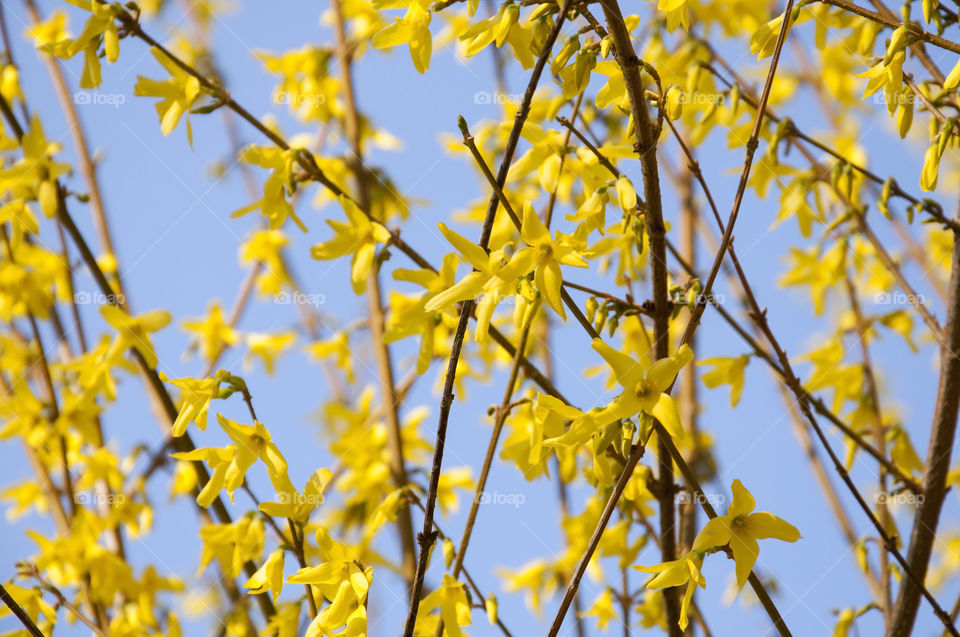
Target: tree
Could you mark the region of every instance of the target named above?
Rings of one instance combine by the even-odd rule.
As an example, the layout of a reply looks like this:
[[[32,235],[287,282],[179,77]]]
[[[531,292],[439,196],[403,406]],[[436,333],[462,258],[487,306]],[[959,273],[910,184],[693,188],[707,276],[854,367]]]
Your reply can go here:
[[[960,220],[956,208],[960,28],[956,6],[931,0],[891,7],[840,0],[757,2],[570,0],[329,0],[321,30],[297,45],[298,10],[270,5],[265,20],[239,21],[259,37],[276,32],[283,49],[254,51],[246,69],[217,35],[232,30],[219,3],[68,1],[70,11],[26,1],[0,6],[5,54],[0,78],[1,152],[0,402],[6,446],[17,445],[4,498],[29,544],[0,589],[14,634],[47,635],[71,625],[102,635],[174,635],[203,629],[186,602],[198,597],[221,635],[460,634],[483,615],[503,635],[603,631],[723,634],[749,620],[767,632],[906,635],[937,630],[956,636],[960,542],[948,490],[958,481],[952,458],[960,399]],[[152,238],[144,212],[178,208],[169,184],[197,179],[180,159],[147,177],[141,158],[133,184],[115,182],[93,145],[126,152],[116,137],[119,121],[153,157],[164,157],[126,123],[130,108],[153,104],[163,137],[182,129],[191,157],[218,160],[210,130],[222,129],[231,148],[208,187],[228,192],[211,207],[200,194],[167,231],[181,243],[164,256],[156,288],[126,264],[147,257],[126,244]],[[199,201],[228,229],[247,274],[228,312],[214,299],[201,317],[131,306],[128,289],[146,301],[165,292],[215,298],[231,280],[221,269],[200,277],[189,241],[214,239],[177,225]],[[438,209],[410,194],[423,178],[402,182],[426,145],[419,130],[434,124],[459,172],[469,166],[479,200],[442,181],[427,190],[460,210]],[[163,548],[200,566],[192,577],[143,542],[166,525],[176,537]],[[259,71],[273,84],[271,115],[257,117],[247,97]],[[123,404],[148,402],[163,433],[156,444]],[[732,594],[760,606],[723,612],[716,591],[726,577]],[[475,92],[464,116],[444,105],[460,84]],[[555,538],[529,551],[515,535],[522,528]],[[64,150],[48,123],[60,117],[72,147]],[[312,409],[314,437],[288,420]],[[250,313],[270,318],[262,332],[240,328]],[[412,109],[410,98],[430,86],[429,109]],[[388,133],[377,120],[387,111],[405,124]],[[433,372],[439,381],[433,393],[418,380]],[[417,88],[390,95],[390,83]],[[491,407],[483,393],[502,390]]]

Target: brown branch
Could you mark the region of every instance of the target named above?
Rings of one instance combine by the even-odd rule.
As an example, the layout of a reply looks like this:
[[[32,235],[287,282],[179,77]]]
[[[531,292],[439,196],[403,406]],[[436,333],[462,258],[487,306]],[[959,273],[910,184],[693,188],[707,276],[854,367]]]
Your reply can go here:
[[[0,584],[0,598],[21,623],[29,634],[33,637],[45,637],[41,630],[37,626],[26,612],[16,601],[4,587]]]
[[[827,145],[799,129],[793,121],[788,118],[784,118],[771,111],[768,106],[767,117],[775,123],[785,122],[786,132],[792,137],[799,139],[838,160],[878,185],[885,185],[886,180],[863,166],[849,160],[839,151]],[[731,76],[732,81],[724,76],[710,64],[703,64],[704,68],[729,87],[737,86],[740,90],[742,100],[752,108],[756,109],[758,105],[757,98],[751,95],[749,86],[724,59],[707,41],[697,38],[698,43],[705,48],[710,55]],[[956,221],[945,216],[940,204],[928,199],[920,200],[903,189],[896,180],[890,179],[891,197],[901,198],[925,212],[942,224],[955,232],[960,231],[960,225]]]
[[[87,187],[94,226],[103,250],[116,257],[114,246],[96,172],[96,168],[90,151],[85,132],[59,63],[53,56],[42,49],[38,49],[38,54],[46,67],[62,112],[66,120],[79,166],[79,171]],[[33,26],[39,23],[41,19],[34,0],[24,0]],[[129,310],[120,277],[119,268],[114,273],[117,290],[122,297],[121,306]]]
[[[873,418],[873,434],[878,453],[886,458],[886,440],[877,384],[867,340],[869,327],[862,313],[852,276],[848,271],[845,280],[849,299],[855,322],[855,329],[861,350],[863,375],[867,390],[867,398],[870,402],[871,414]],[[889,557],[886,551],[880,551],[880,581],[882,592],[879,604],[888,627],[892,607],[889,562]],[[887,530],[892,529],[892,520],[885,500],[879,498],[876,504],[877,517]],[[887,477],[882,465],[879,469],[878,484],[881,493],[887,493]]]
[[[637,56],[617,0],[601,0],[607,30],[614,43],[614,55],[625,82],[637,141],[634,147],[640,158],[646,208],[644,217],[650,248],[653,318],[654,358],[658,360],[670,356],[669,321],[672,309],[668,296],[668,275],[666,261],[665,234],[656,146],[659,130],[650,118],[641,71],[643,65]],[[658,488],[661,557],[664,563],[676,559],[675,503],[673,467],[668,457],[667,441],[658,436],[657,456],[659,461]],[[674,587],[663,590],[666,609],[666,620],[670,636],[680,636],[683,632],[678,625],[680,614],[680,590]],[[566,610],[562,605],[550,634],[558,632]]]
[[[390,456],[390,468],[394,484],[398,488],[406,487],[408,480],[403,453],[402,430],[399,412],[401,398],[396,389],[394,370],[390,349],[384,339],[385,321],[378,267],[374,266],[367,277],[367,295],[371,338],[379,376],[381,398],[386,407],[387,439]],[[352,66],[353,48],[347,41],[345,22],[340,0],[331,0],[331,6],[334,18],[336,42],[345,102],[344,125],[352,153],[347,160],[357,184],[358,202],[360,209],[369,210],[371,201],[369,176],[363,162],[362,134],[353,85],[353,70]],[[416,575],[416,552],[414,541],[412,520],[409,505],[405,503],[398,512],[397,525],[402,555],[401,569],[408,589],[413,589]]]
[[[783,21],[766,79],[753,129],[747,145],[747,153],[732,211],[720,246],[701,296],[684,331],[682,342],[687,343],[697,328],[726,252],[732,238],[732,231],[740,209],[754,155],[757,149],[766,105],[771,89],[780,55],[790,22],[793,0],[788,0]],[[549,635],[553,637],[558,633],[567,609],[616,505],[643,451],[642,445],[635,445],[607,503],[585,553],[582,557],[567,589]],[[668,452],[690,486],[694,489],[705,512],[712,519],[718,515],[705,497],[695,476],[660,423],[654,422],[662,451]],[[759,578],[752,572],[748,580],[777,629],[784,636],[791,634]],[[615,45],[620,51],[633,50],[622,18],[617,20],[618,11],[612,14],[610,3],[616,8],[615,0],[605,0],[603,6]],[[627,81],[635,119],[638,123],[643,115],[637,115],[626,67],[617,57]],[[642,91],[635,91],[637,106],[645,113],[646,106]],[[626,65],[633,68],[639,79],[639,62]],[[660,456],[662,464],[666,453]],[[670,629],[675,630],[677,626],[671,625]],[[672,497],[669,506],[672,510]]]
[[[960,404],[960,296],[960,242],[954,241],[947,319],[946,344],[940,350],[940,380],[923,481],[924,499],[916,512],[904,569],[911,577],[903,580],[894,609],[888,636],[905,637],[912,632],[921,596],[932,599],[922,584],[928,568],[940,515],[946,494],[946,485]],[[957,634],[947,614],[941,609],[936,609],[938,615],[953,635]]]
[[[818,0],[824,4],[831,5],[893,29],[900,28],[904,23],[895,19],[867,9],[847,0]],[[915,24],[907,22],[906,29],[910,34],[923,41],[955,53],[960,53],[960,45],[937,35],[925,31]]]
[[[436,537],[433,527],[433,518],[442,463],[446,432],[453,396],[457,367],[470,315],[474,305],[471,300],[465,300],[461,306],[458,324],[453,339],[442,393],[434,454],[424,512],[423,530],[418,536],[420,552],[408,615],[405,622],[404,637],[413,637],[422,588],[431,548]],[[536,62],[521,102],[516,112],[514,125],[508,138],[497,177],[497,183],[502,188],[518,145],[524,124],[528,115],[535,91],[554,44],[565,21],[572,0],[564,0],[564,4]],[[490,198],[478,245],[486,251],[499,203],[497,195],[493,194]],[[461,117],[459,123],[466,136],[466,121]]]
[[[503,427],[511,409],[513,396],[518,386],[520,366],[520,355],[526,348],[528,338],[539,308],[539,301],[535,305],[521,330],[520,336],[501,403],[495,410],[494,423],[483,462],[480,475],[475,486],[474,496],[457,550],[451,573],[452,577],[457,578],[463,568],[463,564],[475,524],[482,498]],[[437,637],[441,637],[443,630],[443,619],[437,625]]]

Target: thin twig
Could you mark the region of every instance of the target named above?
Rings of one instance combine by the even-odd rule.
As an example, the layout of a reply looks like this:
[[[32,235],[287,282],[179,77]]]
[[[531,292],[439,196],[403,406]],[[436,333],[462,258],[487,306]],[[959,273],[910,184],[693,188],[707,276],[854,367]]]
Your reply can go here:
[[[436,537],[433,527],[433,518],[442,463],[447,424],[453,399],[453,391],[456,375],[456,370],[473,304],[472,300],[465,300],[461,306],[459,321],[453,338],[440,405],[440,409],[434,453],[425,508],[423,529],[417,537],[420,551],[413,591],[411,595],[410,608],[405,622],[404,637],[413,637],[423,583],[431,549]],[[515,117],[515,122],[507,141],[496,181],[502,188],[519,142],[524,124],[528,115],[535,91],[554,44],[564,23],[572,0],[564,0],[563,6],[537,60]],[[478,245],[486,251],[499,203],[495,193],[490,199]],[[462,131],[466,131],[466,123],[461,116],[460,121]]]

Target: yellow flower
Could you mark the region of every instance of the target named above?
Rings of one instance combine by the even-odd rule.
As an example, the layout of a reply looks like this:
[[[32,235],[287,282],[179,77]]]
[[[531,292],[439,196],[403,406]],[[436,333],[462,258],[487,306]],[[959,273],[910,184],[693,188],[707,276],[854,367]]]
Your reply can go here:
[[[642,362],[616,350],[598,338],[593,340],[593,348],[603,357],[613,370],[617,381],[625,390],[604,408],[579,415],[572,423],[568,431],[558,438],[547,440],[543,444],[550,446],[582,444],[588,440],[596,430],[616,420],[630,418],[642,412],[658,420],[672,437],[680,440],[684,435],[676,404],[665,390],[669,388],[680,369],[693,359],[693,351],[685,344],[673,355],[659,360],[648,366]]]
[[[174,459],[194,461],[204,460],[214,471],[209,480],[197,498],[198,505],[206,508],[215,500],[221,489],[226,489],[231,500],[236,489],[243,485],[246,473],[256,460],[260,459],[265,465],[270,479],[277,493],[289,493],[293,492],[287,472],[287,463],[262,423],[256,422],[252,425],[241,425],[218,414],[217,419],[221,427],[235,443],[223,448],[203,448],[171,454]]]
[[[327,222],[335,232],[335,236],[328,241],[314,245],[311,250],[312,257],[319,260],[329,260],[352,254],[351,280],[355,294],[362,294],[366,288],[366,282],[373,265],[377,243],[386,243],[392,238],[388,229],[378,222],[371,221],[355,203],[345,196],[340,196],[339,201],[347,217],[348,224],[328,219]]]
[[[411,57],[417,71],[422,74],[426,72],[430,63],[432,44],[431,34],[429,28],[431,17],[428,0],[413,0],[404,3],[386,2],[382,0],[375,0],[374,6],[378,8],[388,7],[393,8],[406,4],[408,10],[402,19],[396,18],[394,22],[377,33],[372,39],[373,47],[380,49],[389,48],[404,44],[408,44]]]
[[[157,358],[148,333],[160,330],[170,322],[171,316],[166,311],[158,310],[148,312],[132,317],[118,306],[108,305],[101,308],[102,317],[117,331],[117,336],[106,355],[106,360],[111,363],[118,361],[126,350],[132,347],[143,357],[147,365],[152,368],[157,366]]]
[[[801,536],[798,530],[789,523],[770,513],[764,512],[752,513],[757,503],[737,478],[732,485],[733,499],[726,515],[712,519],[707,523],[694,540],[693,549],[700,552],[728,545],[733,555],[736,565],[736,574],[738,587],[742,588],[746,581],[758,556],[759,548],[757,540],[761,539],[774,538],[789,542],[796,542]]]
[[[561,297],[562,279],[560,264],[582,267],[588,267],[587,263],[574,248],[564,241],[552,239],[549,231],[541,221],[530,203],[524,202],[521,236],[530,247],[517,252],[512,261],[518,269],[524,269],[526,259],[532,260],[535,271],[534,280],[538,289],[553,309],[565,320],[566,317]]]
[[[702,564],[702,557],[695,549],[678,559],[651,566],[632,566],[638,571],[658,574],[646,584],[646,588],[655,590],[674,587],[686,584],[686,588],[683,596],[678,624],[681,630],[685,630],[688,623],[688,615],[693,594],[697,587],[705,588],[706,584],[705,579],[700,571]]]
[[[252,261],[261,263],[261,270],[256,279],[258,291],[261,296],[278,295],[287,287],[292,287],[292,279],[284,261],[282,251],[289,243],[287,236],[280,230],[261,230],[254,233],[249,240],[243,243],[240,252],[240,260],[244,263]]]
[[[613,596],[610,589],[607,588],[595,598],[589,610],[581,613],[579,617],[587,617],[592,616],[596,617],[598,629],[605,632],[610,621],[617,617],[617,613],[614,609],[613,604]]]
[[[201,93],[201,86],[198,79],[183,70],[157,48],[152,48],[152,52],[157,61],[166,69],[170,77],[164,80],[155,80],[139,75],[134,88],[134,96],[145,96],[161,98],[154,106],[160,119],[162,135],[167,135],[175,129],[182,116],[187,112],[186,131],[188,141],[192,147],[192,130],[189,119],[189,111]]]
[[[421,335],[421,340],[417,360],[417,372],[421,374],[425,373],[434,354],[436,331],[443,326],[444,316],[442,312],[428,311],[424,307],[431,297],[454,285],[458,260],[456,254],[446,254],[438,273],[426,268],[416,270],[406,269],[395,270],[393,274],[394,279],[418,284],[426,288],[426,292],[416,297],[407,297],[396,294],[392,295],[390,303],[393,310],[388,318],[384,341],[390,343],[417,334]]]
[[[334,540],[322,526],[316,535],[323,563],[317,566],[303,568],[287,579],[287,583],[309,584],[330,603],[318,614],[306,631],[306,637],[315,637],[332,634],[335,629],[346,625],[346,631],[337,635],[365,635],[366,629],[365,605],[372,578],[372,567],[363,568],[344,546]]]
[[[267,374],[272,375],[275,370],[275,360],[287,349],[292,345],[296,338],[294,332],[283,332],[278,334],[263,334],[253,333],[245,335],[245,342],[248,348],[248,352],[245,361],[245,367],[249,369],[253,357],[259,358],[265,367]]]
[[[37,200],[45,216],[52,217],[57,213],[59,203],[55,183],[56,179],[71,170],[68,164],[53,161],[52,156],[61,149],[58,143],[47,141],[39,119],[35,115],[20,143],[24,158],[0,170],[0,192],[9,192],[15,200]],[[14,229],[20,233],[32,230],[36,223],[28,209],[20,212],[21,203],[18,208],[6,210],[5,214],[15,219]]]
[[[731,386],[730,395],[731,407],[735,407],[740,399],[744,384],[744,371],[750,359],[749,353],[741,356],[732,358],[724,357],[715,357],[702,360],[697,362],[697,366],[711,365],[714,367],[701,377],[706,387],[714,388],[726,383]]]
[[[82,50],[84,54],[84,66],[80,84],[81,88],[88,89],[98,87],[101,83],[101,67],[99,59],[99,49],[102,36],[104,55],[109,63],[114,63],[119,57],[119,37],[115,22],[115,8],[109,4],[95,0],[66,0],[71,4],[91,12],[91,16],[86,22],[80,35],[73,39],[65,38],[64,21],[63,16],[55,16],[47,23],[34,30],[33,35],[39,46],[48,52],[63,59],[70,59]]]
[[[198,575],[203,572],[213,559],[217,559],[222,566],[224,576],[231,577],[237,576],[242,570],[244,563],[252,559],[259,559],[265,542],[264,523],[258,516],[245,516],[231,524],[208,524],[201,529],[200,534],[203,544]]]
[[[471,624],[471,617],[470,604],[462,584],[448,574],[444,574],[441,586],[425,597],[420,604],[418,615],[422,617],[436,609],[440,608],[440,617],[443,622],[445,635],[449,637],[461,637],[465,635],[459,627]]]
[[[308,480],[302,493],[297,491],[290,485],[289,490],[283,491],[278,490],[279,502],[262,502],[259,506],[260,511],[274,517],[282,517],[306,524],[312,511],[324,502],[324,494],[333,477],[332,473],[329,469],[320,468]]]
[[[293,192],[294,188],[292,177],[296,163],[296,149],[282,149],[271,146],[260,146],[252,145],[246,147],[239,156],[242,161],[270,170],[271,173],[264,182],[262,198],[233,212],[230,216],[236,218],[258,209],[268,219],[270,229],[275,230],[281,228],[289,216],[303,232],[307,232],[307,228],[295,213],[293,207],[287,200],[287,195]],[[272,241],[278,241],[278,237],[272,237]]]
[[[176,437],[184,434],[190,422],[194,421],[201,430],[205,430],[207,421],[207,413],[210,401],[219,397],[220,393],[220,379],[216,378],[197,379],[188,377],[176,379],[170,379],[161,371],[160,376],[163,381],[169,383],[182,389],[180,410],[172,428],[172,436]]]
[[[208,316],[204,320],[194,319],[189,319],[182,322],[182,327],[186,330],[196,334],[199,345],[201,356],[210,362],[219,355],[222,349],[237,342],[238,338],[233,328],[224,321],[222,310],[218,302],[214,301],[210,305]]]
[[[250,594],[261,594],[271,590],[273,599],[275,603],[281,593],[283,582],[284,550],[278,550],[271,553],[267,560],[247,581],[243,586],[250,589]]]
[[[475,338],[477,342],[484,342],[487,338],[491,317],[499,302],[506,298],[514,295],[519,277],[529,270],[533,254],[529,252],[517,259],[519,252],[508,262],[502,250],[498,250],[488,253],[479,246],[440,223],[438,226],[442,234],[474,269],[457,283],[432,297],[424,306],[426,311],[435,312],[461,301],[479,299],[476,304],[477,324]]]

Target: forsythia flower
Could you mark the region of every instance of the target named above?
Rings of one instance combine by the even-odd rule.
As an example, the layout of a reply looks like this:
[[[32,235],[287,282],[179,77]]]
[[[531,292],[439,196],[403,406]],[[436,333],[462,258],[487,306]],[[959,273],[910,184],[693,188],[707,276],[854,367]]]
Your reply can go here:
[[[489,325],[493,312],[500,301],[515,292],[517,280],[526,270],[523,264],[517,264],[513,260],[507,261],[502,250],[497,250],[490,253],[440,223],[439,228],[444,236],[475,270],[467,275],[453,286],[437,294],[424,305],[427,312],[434,312],[456,303],[481,297],[476,305],[477,317],[477,325],[475,337],[478,342],[484,342],[488,336]]]
[[[182,389],[180,410],[172,428],[172,436],[176,437],[184,435],[190,422],[195,422],[200,430],[205,430],[207,421],[207,413],[210,401],[220,397],[220,379],[216,378],[199,379],[195,378],[187,378],[171,379],[161,372],[160,376],[162,380]]]
[[[427,289],[425,293],[411,300],[396,294],[391,299],[391,305],[394,309],[389,318],[384,338],[386,344],[420,333],[421,339],[417,360],[417,372],[421,374],[425,373],[434,354],[435,335],[437,328],[443,321],[443,312],[427,311],[425,305],[435,295],[454,285],[458,260],[456,254],[446,254],[438,273],[426,268],[416,270],[406,269],[396,269],[393,274],[394,279],[418,284]]]
[[[71,4],[91,12],[91,16],[87,21],[81,34],[73,39],[64,39],[46,43],[41,47],[58,58],[69,59],[84,50],[84,66],[80,83],[81,88],[88,89],[98,87],[101,83],[101,67],[99,59],[100,40],[102,35],[105,56],[108,62],[113,63],[119,58],[119,37],[115,22],[115,9],[111,4],[93,0],[66,0]],[[55,20],[53,25],[61,28],[54,30],[38,31],[33,34],[38,39],[45,34],[49,37],[63,34],[62,30],[62,20],[58,25]]]
[[[292,280],[283,258],[282,251],[288,244],[289,240],[281,230],[261,230],[254,233],[249,240],[242,245],[240,252],[240,260],[244,263],[252,261],[261,264],[261,271],[256,278],[259,294],[263,296],[280,294],[285,286],[292,287]]]
[[[101,308],[102,317],[117,331],[117,336],[106,355],[106,361],[115,362],[121,357],[126,350],[132,347],[142,356],[149,367],[156,367],[158,361],[148,333],[160,330],[172,320],[170,314],[165,311],[159,310],[152,311],[133,317],[117,306],[109,305]]]
[[[208,524],[201,529],[200,534],[203,544],[198,575],[208,566],[213,559],[217,559],[223,568],[224,576],[231,577],[238,575],[241,571],[244,563],[252,559],[259,559],[265,542],[264,523],[259,517],[245,516],[231,524]]]
[[[389,48],[403,44],[408,44],[411,58],[417,71],[422,74],[426,72],[430,63],[432,44],[431,34],[429,28],[431,17],[429,0],[374,0],[374,6],[378,9],[407,7],[407,11],[402,19],[396,18],[394,23],[386,27],[376,34],[372,40],[373,46],[379,49]]]
[[[706,588],[706,581],[700,571],[702,564],[702,557],[695,549],[678,559],[652,566],[633,566],[636,570],[647,573],[658,573],[646,584],[646,588],[654,590],[686,585],[686,587],[682,601],[678,625],[682,631],[686,629],[688,622],[688,615],[693,594],[697,587]]]
[[[297,149],[284,149],[268,146],[250,145],[239,154],[242,161],[270,170],[271,173],[264,182],[262,198],[233,212],[231,216],[236,218],[258,209],[268,219],[270,229],[275,230],[281,228],[289,216],[303,232],[307,232],[307,228],[295,213],[293,207],[287,200],[287,195],[293,193],[295,186],[292,177],[296,161]]]
[[[545,441],[548,446],[583,444],[599,428],[616,420],[630,418],[642,412],[658,420],[672,437],[679,439],[684,436],[676,404],[665,391],[672,383],[680,369],[693,359],[693,351],[685,344],[674,354],[647,366],[643,362],[618,351],[599,339],[594,339],[593,347],[606,361],[613,370],[618,383],[626,390],[604,408],[580,415],[573,422],[567,432],[558,438]]]
[[[667,30],[672,33],[678,26],[682,26],[685,30],[689,25],[689,7],[688,9],[689,0],[658,0],[658,10],[666,12],[667,16]]]
[[[224,348],[237,342],[238,338],[233,328],[224,321],[222,310],[218,302],[214,301],[210,305],[208,316],[204,320],[192,319],[183,321],[181,325],[186,330],[195,334],[199,342],[200,353],[203,358],[210,361],[216,358]]]
[[[471,617],[470,604],[462,584],[448,574],[444,574],[441,586],[429,594],[421,601],[418,612],[418,619],[422,619],[435,609],[440,608],[440,618],[443,622],[445,634],[449,637],[460,637],[464,635],[460,627],[471,624]]]
[[[738,404],[744,385],[744,371],[750,359],[749,353],[741,356],[732,358],[720,357],[709,358],[696,362],[697,366],[712,365],[713,368],[702,376],[702,381],[707,388],[714,388],[726,383],[731,386],[730,395],[731,408]]]
[[[742,588],[746,582],[759,553],[758,539],[774,538],[789,542],[796,542],[801,536],[798,530],[789,523],[770,513],[764,512],[753,513],[756,503],[753,497],[738,480],[734,480],[732,485],[733,499],[726,515],[715,518],[709,521],[695,538],[693,545],[694,551],[705,551],[728,544],[736,564],[736,574],[738,587]]]
[[[347,331],[341,331],[324,340],[319,340],[303,348],[315,360],[322,360],[329,357],[333,358],[337,367],[342,370],[347,379],[352,384],[355,380],[353,365],[354,355],[349,346],[349,335]]]
[[[610,621],[616,618],[617,614],[613,606],[613,595],[608,587],[594,600],[589,610],[581,613],[580,617],[587,617],[592,616],[596,617],[598,629],[605,632]]]
[[[325,492],[332,479],[333,475],[329,469],[321,468],[316,471],[307,482],[302,493],[297,491],[290,486],[288,491],[278,491],[280,502],[264,502],[259,505],[259,510],[271,516],[287,518],[297,522],[306,523],[312,511],[323,503]]]
[[[345,196],[340,196],[339,201],[347,217],[348,224],[328,219],[327,222],[335,232],[335,237],[323,243],[315,244],[311,250],[312,257],[319,260],[329,260],[352,254],[351,280],[355,294],[362,294],[366,289],[367,278],[373,266],[377,243],[387,243],[391,238],[391,234],[385,226],[378,222],[371,221],[355,203]]]
[[[186,131],[188,141],[192,147],[192,130],[189,118],[189,111],[201,93],[201,86],[199,80],[182,69],[157,48],[153,48],[152,52],[155,58],[171,76],[165,80],[155,80],[139,75],[134,90],[134,95],[162,98],[154,105],[160,119],[162,135],[167,135],[175,129],[182,116],[187,112]]]
[[[322,564],[301,569],[287,579],[287,583],[308,584],[330,602],[316,617],[306,631],[306,637],[318,637],[322,635],[332,635],[334,630],[346,624],[346,630],[336,634],[346,636],[362,636],[366,634],[366,599],[372,579],[372,567],[363,568],[345,547],[331,537],[325,528],[321,527],[316,533]]]
[[[535,271],[534,280],[538,289],[553,309],[564,319],[566,318],[561,295],[563,281],[560,264],[587,267],[587,263],[578,252],[564,241],[552,239],[549,231],[540,220],[533,207],[526,201],[524,205],[521,232],[522,239],[531,247],[519,250],[512,260],[521,269],[527,269],[526,262],[531,261]]]
[[[244,588],[250,588],[250,594],[261,594],[268,591],[272,592],[273,601],[276,602],[281,592],[283,583],[284,550],[277,550],[272,553],[264,564],[258,569],[254,575],[250,577],[244,585]]]
[[[244,338],[248,351],[245,361],[245,367],[249,368],[253,357],[259,358],[263,364],[268,375],[272,375],[275,370],[275,360],[294,343],[296,337],[293,332],[283,332],[276,334],[260,334],[256,333],[246,334]]]
[[[53,161],[52,156],[61,149],[58,144],[49,142],[45,136],[40,120],[35,115],[31,120],[29,129],[24,135],[20,143],[24,158],[0,170],[0,192],[10,192],[15,198],[13,202],[4,206],[3,216],[9,216],[14,222],[14,227],[20,235],[24,231],[31,231],[37,221],[23,204],[23,200],[37,200],[45,216],[52,217],[56,215],[59,203],[55,180],[70,170],[69,165]]]
[[[269,433],[262,423],[256,422],[252,425],[241,425],[218,414],[217,419],[221,427],[235,443],[225,448],[201,448],[190,451],[171,454],[174,459],[195,461],[204,460],[214,469],[214,473],[197,498],[198,505],[208,507],[216,498],[222,488],[226,489],[232,501],[234,491],[243,485],[247,471],[258,458],[265,463],[271,482],[278,493],[291,492],[286,462],[279,450],[272,441]]]

